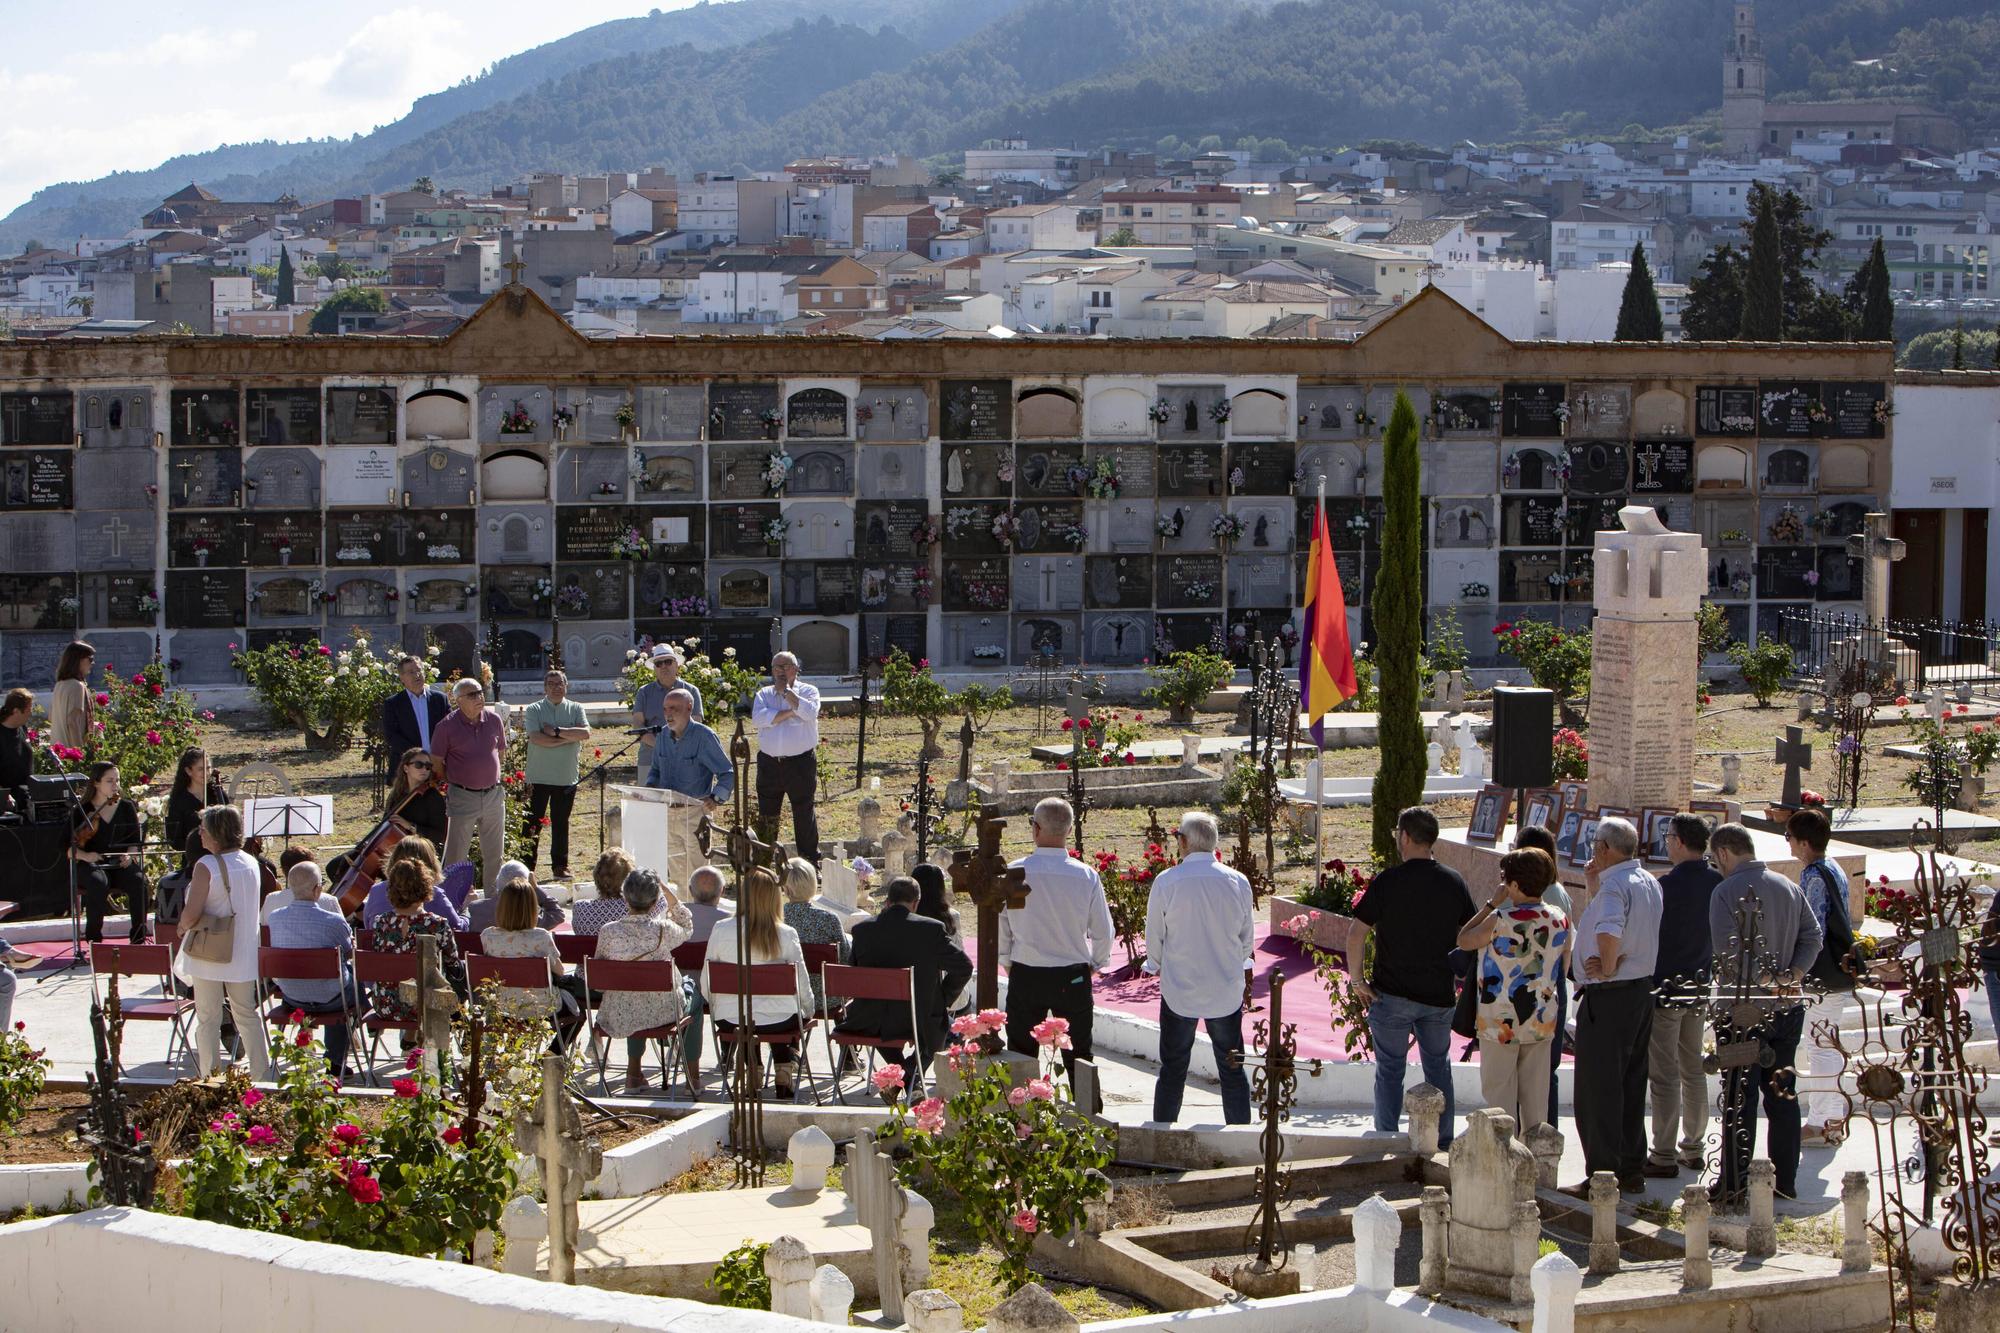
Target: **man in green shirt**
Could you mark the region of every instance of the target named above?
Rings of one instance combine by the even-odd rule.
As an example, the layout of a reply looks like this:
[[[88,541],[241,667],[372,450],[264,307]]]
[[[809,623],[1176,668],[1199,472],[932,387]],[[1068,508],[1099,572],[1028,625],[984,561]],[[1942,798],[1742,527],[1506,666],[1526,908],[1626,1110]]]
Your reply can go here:
[[[555,879],[569,880],[569,823],[579,778],[579,756],[582,743],[591,738],[584,707],[567,699],[567,676],[562,670],[551,669],[545,676],[545,697],[526,707],[521,720],[528,744],[525,773],[531,788],[530,807],[526,820],[527,862],[531,869],[537,859],[540,829],[547,823],[551,831],[551,862]]]

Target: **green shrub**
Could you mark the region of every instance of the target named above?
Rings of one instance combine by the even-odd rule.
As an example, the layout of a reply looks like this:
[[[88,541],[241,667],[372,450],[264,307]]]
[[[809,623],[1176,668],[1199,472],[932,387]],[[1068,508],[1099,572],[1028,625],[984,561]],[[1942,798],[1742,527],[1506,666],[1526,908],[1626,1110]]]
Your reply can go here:
[[[771,1307],[771,1289],[764,1263],[770,1244],[746,1239],[717,1264],[706,1284],[707,1288],[716,1294],[718,1303],[728,1307],[769,1311]]]
[[[1728,649],[1729,660],[1737,667],[1760,708],[1768,706],[1794,670],[1795,658],[1790,646],[1769,638],[1759,638],[1753,643],[1737,642]]]
[[[1204,648],[1176,652],[1147,667],[1154,684],[1146,691],[1148,699],[1175,712],[1188,712],[1200,707],[1215,690],[1233,679],[1236,667],[1228,658],[1212,650]]]

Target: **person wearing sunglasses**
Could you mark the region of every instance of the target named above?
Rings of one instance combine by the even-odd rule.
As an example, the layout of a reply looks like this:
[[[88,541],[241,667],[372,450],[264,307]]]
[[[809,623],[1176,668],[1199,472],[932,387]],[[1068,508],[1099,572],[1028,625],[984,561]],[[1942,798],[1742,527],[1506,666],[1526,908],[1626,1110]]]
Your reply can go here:
[[[437,778],[437,764],[433,757],[422,749],[412,748],[403,752],[386,797],[386,809],[395,812],[419,834],[438,846],[443,846],[446,839],[448,819],[445,795]]]
[[[499,712],[487,706],[482,683],[475,678],[461,677],[452,688],[454,711],[433,728],[430,751],[438,765],[437,773],[446,783],[447,830],[444,859],[446,865],[468,859],[475,836],[480,846],[483,864],[488,867],[487,893],[496,892],[498,869],[507,858],[505,843],[506,820],[503,765],[507,741],[506,724]]]

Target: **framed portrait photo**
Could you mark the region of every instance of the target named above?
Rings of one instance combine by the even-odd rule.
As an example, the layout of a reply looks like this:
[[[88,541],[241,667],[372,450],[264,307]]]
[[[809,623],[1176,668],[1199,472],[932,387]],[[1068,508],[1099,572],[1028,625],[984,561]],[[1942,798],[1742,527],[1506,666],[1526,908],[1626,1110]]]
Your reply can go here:
[[[1512,790],[1488,783],[1477,796],[1467,835],[1469,839],[1488,842],[1496,841],[1506,824],[1512,798]]]
[[[1558,863],[1569,860],[1580,832],[1583,821],[1588,817],[1583,811],[1576,809],[1568,809],[1563,813],[1556,834]]]
[[[1595,844],[1602,817],[1578,812],[1579,824],[1568,858],[1570,866],[1580,869],[1586,867],[1594,854]]]
[[[1671,827],[1671,821],[1678,812],[1670,809],[1648,808],[1642,812],[1641,837],[1643,857],[1647,862],[1664,863],[1669,861],[1666,839]]]
[[[1536,827],[1553,830],[1561,809],[1561,796],[1557,790],[1549,788],[1531,790],[1525,794],[1526,807],[1520,822],[1522,827]]]

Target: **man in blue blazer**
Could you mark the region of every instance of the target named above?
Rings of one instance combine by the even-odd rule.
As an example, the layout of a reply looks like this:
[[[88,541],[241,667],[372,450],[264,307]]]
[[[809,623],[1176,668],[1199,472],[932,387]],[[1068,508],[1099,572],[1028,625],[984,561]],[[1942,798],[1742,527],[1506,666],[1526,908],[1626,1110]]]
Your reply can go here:
[[[398,663],[398,673],[403,689],[386,700],[382,709],[382,731],[388,746],[392,774],[404,754],[411,748],[429,750],[434,730],[451,709],[442,691],[428,685],[422,659],[407,654]]]

